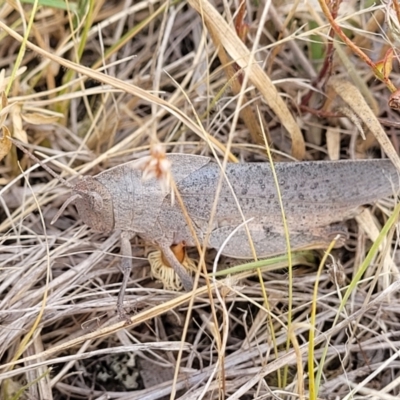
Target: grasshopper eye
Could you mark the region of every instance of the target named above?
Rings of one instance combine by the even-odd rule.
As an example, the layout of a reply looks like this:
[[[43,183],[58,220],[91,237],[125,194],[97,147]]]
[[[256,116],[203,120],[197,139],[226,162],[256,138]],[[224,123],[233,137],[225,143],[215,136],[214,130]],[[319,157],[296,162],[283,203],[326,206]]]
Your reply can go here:
[[[103,208],[103,200],[100,194],[96,192],[92,191],[88,193],[88,197],[89,195],[95,212],[101,212]]]

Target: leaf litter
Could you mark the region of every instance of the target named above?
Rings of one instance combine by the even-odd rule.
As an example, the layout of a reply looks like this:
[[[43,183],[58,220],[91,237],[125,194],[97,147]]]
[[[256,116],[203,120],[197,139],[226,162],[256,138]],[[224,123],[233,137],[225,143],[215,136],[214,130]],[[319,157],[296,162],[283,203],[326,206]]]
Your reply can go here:
[[[381,157],[381,149],[394,160],[400,150],[396,133],[400,123],[397,111],[389,108],[390,82],[398,82],[398,64],[388,65],[387,49],[394,47],[396,10],[378,5],[362,10],[357,2],[332,2],[338,6],[337,23],[381,68],[382,80],[375,78],[366,59],[356,57],[336,36],[330,48],[328,22],[317,1],[248,3],[243,22],[233,23],[244,12],[235,2],[189,0],[188,4],[153,1],[97,2],[93,8],[69,9],[39,3],[26,51],[16,71],[10,92],[2,97],[0,149],[0,242],[1,398],[72,398],[156,399],[167,398],[247,399],[254,398],[398,398],[400,366],[396,357],[399,346],[398,254],[395,229],[390,229],[361,280],[351,281],[394,208],[394,199],[386,199],[348,223],[351,234],[345,248],[333,252],[316,285],[319,254],[312,252],[293,260],[293,280],[288,282],[287,258],[256,272],[246,269],[226,278],[219,292],[207,287],[203,275],[195,295],[166,290],[151,278],[147,256],[151,249],[137,237],[132,240],[134,269],[128,287],[127,304],[134,323],[129,327],[117,319],[115,304],[121,280],[118,233],[109,236],[93,233],[81,223],[73,206],[69,206],[54,225],[50,224],[68,195],[68,190],[23,154],[12,149],[9,134],[18,139],[68,181],[74,175],[93,174],[148,154],[154,144],[170,152],[219,156],[228,153],[230,160],[266,161],[265,145],[252,140],[250,115],[260,115],[276,161],[298,158],[313,159]],[[24,34],[21,10],[10,6],[2,14],[0,89],[5,91],[10,79],[9,65],[17,61],[19,40]],[[24,337],[35,325],[46,290],[49,294],[40,322],[15,365],[11,366]],[[332,325],[340,307],[345,288],[352,283],[355,287],[336,325]],[[335,82],[320,74],[324,63],[339,76]],[[240,261],[222,258],[218,270],[240,266]],[[317,304],[315,326],[310,325],[312,302]],[[356,119],[363,125],[365,141],[357,134]],[[230,60],[234,72],[228,75],[221,64]],[[204,254],[210,271],[215,252]],[[341,280],[332,279],[332,268],[340,269]],[[313,354],[309,352],[310,329],[314,332]],[[28,19],[33,6],[21,2]],[[287,321],[291,286],[292,320]],[[310,363],[314,363],[316,380],[310,379]],[[51,264],[49,285],[46,289],[47,264]],[[218,47],[224,47],[226,57],[219,59]],[[325,59],[311,58],[322,49]],[[385,15],[390,15],[391,26],[384,25]],[[25,184],[18,162],[31,186]],[[190,257],[199,260],[199,255],[190,249]],[[46,231],[41,223],[38,204],[42,212]],[[252,112],[240,113],[244,106]]]

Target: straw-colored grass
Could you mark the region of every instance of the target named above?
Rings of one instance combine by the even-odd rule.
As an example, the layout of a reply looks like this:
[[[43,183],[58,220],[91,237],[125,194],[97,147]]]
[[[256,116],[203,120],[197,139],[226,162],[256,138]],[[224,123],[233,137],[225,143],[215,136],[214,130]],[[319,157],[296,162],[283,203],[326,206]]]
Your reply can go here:
[[[249,263],[188,249],[189,255],[201,269],[197,288],[191,293],[169,291],[151,277],[147,245],[138,237],[132,238],[133,268],[124,303],[132,324],[118,320],[116,301],[122,278],[120,263],[120,233],[96,234],[82,223],[73,204],[67,207],[55,224],[50,223],[68,196],[69,190],[4,138],[9,133],[71,184],[80,175],[94,175],[116,165],[141,158],[155,148],[169,152],[206,155],[224,162],[267,161],[270,150],[274,161],[382,157],[382,151],[399,167],[397,130],[400,118],[387,104],[395,105],[399,66],[395,53],[400,31],[396,7],[378,5],[362,9],[357,1],[333,1],[327,9],[324,1],[161,1],[157,0],[69,2],[57,0],[23,1],[0,2],[0,90],[2,94],[0,149],[0,350],[1,399],[291,399],[394,399],[400,397],[400,281],[395,227],[400,209],[393,199],[383,199],[347,223],[351,234],[344,248],[302,252]]]

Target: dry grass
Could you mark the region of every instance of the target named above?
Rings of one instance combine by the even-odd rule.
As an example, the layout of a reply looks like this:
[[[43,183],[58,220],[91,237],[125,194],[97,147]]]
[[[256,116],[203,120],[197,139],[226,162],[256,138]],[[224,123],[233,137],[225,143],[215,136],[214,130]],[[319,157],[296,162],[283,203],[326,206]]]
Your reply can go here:
[[[207,284],[202,276],[196,293],[179,293],[163,290],[160,284],[150,279],[146,245],[138,237],[132,240],[134,266],[126,299],[133,325],[127,326],[116,316],[116,299],[122,275],[119,269],[119,234],[94,234],[80,221],[72,205],[53,226],[50,222],[66,198],[68,190],[14,148],[0,164],[0,267],[0,306],[1,399],[201,399],[395,399],[400,395],[400,320],[398,255],[393,238],[398,206],[391,218],[394,200],[384,200],[376,207],[368,209],[349,224],[352,235],[345,248],[334,252],[321,261],[310,253],[294,256],[289,270],[287,258],[278,259],[258,273],[251,270]],[[328,48],[328,22],[315,1],[260,3],[247,1],[248,33],[245,24],[237,24],[237,32],[247,39],[242,43],[232,23],[239,11],[239,1],[147,1],[100,1],[80,8],[70,2],[71,12],[48,6],[34,7],[17,1],[0,5],[0,83],[10,105],[1,112],[2,122],[12,134],[68,181],[81,174],[93,174],[148,154],[150,147],[160,143],[166,151],[206,155],[238,161],[267,161],[262,131],[266,130],[276,162],[290,158],[323,159],[380,157],[378,144],[397,165],[399,115],[387,105],[392,83],[400,80],[397,60],[389,79],[377,80],[366,59],[354,57],[348,47],[335,38],[325,75],[318,78]],[[395,11],[381,6],[361,10],[357,1],[345,1],[336,20],[356,45],[377,62],[398,42]],[[219,262],[219,271],[239,262],[224,258]],[[209,251],[205,258],[210,271],[216,253]],[[330,72],[340,77],[324,85]],[[384,24],[385,15],[391,17],[392,24]],[[29,31],[28,41],[22,46],[24,34]],[[355,130],[364,129],[365,141]]]

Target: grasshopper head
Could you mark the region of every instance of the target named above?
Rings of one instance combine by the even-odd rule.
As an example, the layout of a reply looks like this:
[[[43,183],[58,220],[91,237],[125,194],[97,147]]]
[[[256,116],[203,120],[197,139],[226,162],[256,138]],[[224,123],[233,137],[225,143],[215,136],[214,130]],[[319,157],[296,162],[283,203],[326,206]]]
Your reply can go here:
[[[88,176],[84,176],[75,186],[73,190],[74,203],[77,209],[79,215],[83,222],[96,232],[101,232],[105,233],[113,231],[114,226],[114,215],[112,197],[110,193],[105,186],[92,177]]]

